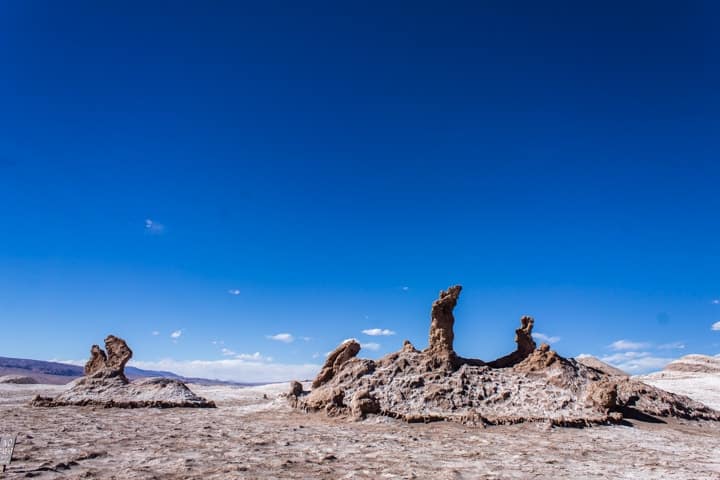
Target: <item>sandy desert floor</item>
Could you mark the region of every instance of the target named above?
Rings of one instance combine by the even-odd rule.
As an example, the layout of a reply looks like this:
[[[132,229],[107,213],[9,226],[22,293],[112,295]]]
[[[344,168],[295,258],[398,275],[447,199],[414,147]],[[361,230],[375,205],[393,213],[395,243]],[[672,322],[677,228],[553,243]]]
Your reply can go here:
[[[481,428],[448,423],[410,424],[378,417],[362,422],[349,422],[291,410],[279,395],[287,390],[287,384],[248,388],[190,386],[199,394],[217,402],[217,409],[107,409],[88,407],[36,408],[26,405],[34,394],[55,395],[64,387],[41,385],[0,385],[0,433],[19,433],[13,461],[3,478],[80,479],[240,479],[303,478],[336,479],[351,478],[456,479],[607,478],[620,479],[720,479],[720,424],[673,421],[666,423],[633,422],[631,426],[613,426],[582,429],[551,428],[538,424]]]

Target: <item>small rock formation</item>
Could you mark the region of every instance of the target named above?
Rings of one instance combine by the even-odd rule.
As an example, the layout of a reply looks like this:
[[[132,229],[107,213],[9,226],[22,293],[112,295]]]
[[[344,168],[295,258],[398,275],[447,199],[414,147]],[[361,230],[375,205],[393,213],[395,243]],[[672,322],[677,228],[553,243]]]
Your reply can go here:
[[[297,397],[301,396],[303,393],[303,386],[300,382],[296,381],[292,381],[290,385],[290,390],[289,395],[291,395]]]
[[[131,358],[133,353],[127,345],[125,341],[110,334],[105,340],[105,344],[107,353],[107,358],[105,364],[106,368],[111,371],[124,376],[124,369],[126,365]]]
[[[453,311],[457,303],[458,298],[462,288],[459,284],[449,288],[445,291],[441,291],[438,299],[433,302],[431,312],[431,322],[429,336],[429,346],[425,352],[439,364],[448,364],[452,365],[456,363],[457,357],[453,349],[454,335],[453,327],[455,322]]]
[[[516,332],[517,350],[490,363],[458,356],[453,348],[454,309],[462,287],[456,286],[442,292],[433,304],[428,348],[420,352],[406,340],[400,350],[375,361],[356,357],[361,346],[354,341],[341,344],[327,359],[310,392],[298,391],[294,385],[289,398],[292,406],[303,411],[323,411],[328,415],[359,419],[372,415],[381,415],[413,422],[452,421],[468,424],[498,425],[525,422],[544,422],[560,426],[581,426],[622,422],[623,418],[641,418],[649,416],[667,416],[697,420],[720,420],[720,413],[686,397],[669,393],[624,376],[612,374],[561,356],[544,343],[537,348],[532,338],[533,318],[525,316]]]
[[[320,372],[312,384],[312,388],[316,388],[326,383],[332,379],[342,367],[346,363],[358,354],[361,348],[360,344],[355,339],[350,339],[338,346],[327,358]]]
[[[91,357],[85,365],[84,370],[84,375],[87,376],[91,375],[105,368],[107,359],[105,352],[97,345],[92,345],[91,350]]]
[[[534,324],[534,319],[528,315],[521,318],[521,327],[516,330],[515,341],[517,345],[516,351],[487,364],[493,368],[504,368],[511,367],[521,362],[535,350],[536,345],[532,337],[532,331]]]
[[[90,405],[94,406],[128,408],[149,407],[169,408],[174,407],[215,407],[214,403],[196,395],[182,382],[174,379],[158,378],[150,378],[130,382],[125,375],[124,370],[125,366],[132,356],[132,352],[123,339],[110,335],[105,340],[107,355],[97,344],[91,347],[91,356],[85,366],[85,375],[69,384],[70,388],[54,398],[35,396],[30,405],[45,407]]]
[[[6,375],[4,376],[0,376],[0,384],[38,384],[38,381],[31,377],[19,375]]]

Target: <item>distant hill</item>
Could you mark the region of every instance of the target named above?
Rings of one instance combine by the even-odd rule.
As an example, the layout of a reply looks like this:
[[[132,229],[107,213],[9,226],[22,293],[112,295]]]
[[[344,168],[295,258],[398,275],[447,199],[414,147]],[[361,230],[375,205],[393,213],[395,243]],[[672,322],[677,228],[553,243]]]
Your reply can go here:
[[[35,379],[38,383],[59,385],[67,383],[83,375],[83,368],[75,365],[39,360],[0,357],[0,376],[11,375],[20,375]],[[126,375],[131,379],[154,377],[162,377],[180,380],[184,382],[205,385],[226,385],[245,386],[262,385],[262,383],[246,383],[198,378],[184,377],[171,372],[146,370],[128,366],[125,370]]]
[[[720,410],[720,356],[712,356],[692,354],[680,358],[670,363],[661,371],[642,376],[636,378],[644,382],[671,392],[685,395],[702,402],[711,407]]]

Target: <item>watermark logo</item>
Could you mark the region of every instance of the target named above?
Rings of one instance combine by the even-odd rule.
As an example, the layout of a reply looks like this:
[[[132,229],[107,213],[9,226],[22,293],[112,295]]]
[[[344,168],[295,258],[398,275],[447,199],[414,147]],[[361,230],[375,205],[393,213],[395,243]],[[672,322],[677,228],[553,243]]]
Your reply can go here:
[[[5,472],[6,466],[10,464],[16,440],[16,435],[0,435],[0,465],[2,465],[2,472]]]

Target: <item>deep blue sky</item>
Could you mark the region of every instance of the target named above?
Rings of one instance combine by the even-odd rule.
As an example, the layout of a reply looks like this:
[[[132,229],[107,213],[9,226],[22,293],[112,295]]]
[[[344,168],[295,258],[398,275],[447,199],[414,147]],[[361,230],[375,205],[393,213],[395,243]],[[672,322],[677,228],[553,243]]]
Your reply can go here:
[[[562,355],[595,354],[639,372],[685,353],[720,353],[720,332],[710,328],[720,317],[720,234],[719,211],[720,11],[714,2],[384,2],[341,5],[349,2],[66,2],[8,1],[0,9],[0,355],[79,360],[109,332],[127,338],[141,362],[205,360],[204,369],[225,358],[223,376],[250,377],[299,364],[315,364],[342,339],[352,336],[381,347],[364,353],[373,357],[397,349],[405,337],[425,347],[430,304],[439,290],[457,282],[466,286],[457,311],[457,351],[489,360],[513,348],[513,332],[522,313],[536,316],[536,331],[559,338],[553,345]],[[256,366],[234,356],[256,352],[274,359]],[[361,330],[389,328],[395,336],[367,336]],[[279,333],[293,334],[292,344],[266,338]],[[636,369],[625,361],[645,359]],[[622,339],[639,345],[610,344]]]

